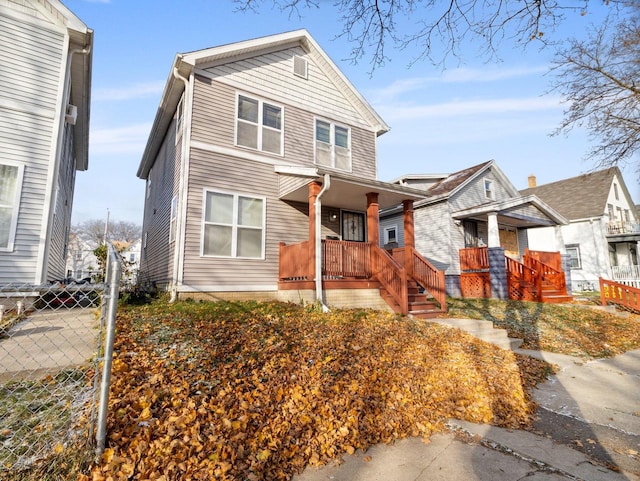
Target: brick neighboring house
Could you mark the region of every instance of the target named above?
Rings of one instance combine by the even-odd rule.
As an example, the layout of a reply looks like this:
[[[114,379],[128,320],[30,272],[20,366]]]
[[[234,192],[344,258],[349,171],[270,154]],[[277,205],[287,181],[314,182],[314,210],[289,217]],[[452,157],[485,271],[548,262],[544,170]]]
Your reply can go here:
[[[524,195],[535,194],[567,218],[569,223],[561,228],[567,252],[571,258],[571,274],[574,291],[590,291],[599,289],[598,277],[602,277],[640,287],[640,269],[638,257],[638,250],[640,239],[640,219],[637,208],[634,204],[620,170],[616,167],[598,171],[538,186],[534,175],[529,178],[529,188],[520,191]],[[530,234],[530,247],[545,249],[553,240],[554,233],[548,229],[535,229]]]

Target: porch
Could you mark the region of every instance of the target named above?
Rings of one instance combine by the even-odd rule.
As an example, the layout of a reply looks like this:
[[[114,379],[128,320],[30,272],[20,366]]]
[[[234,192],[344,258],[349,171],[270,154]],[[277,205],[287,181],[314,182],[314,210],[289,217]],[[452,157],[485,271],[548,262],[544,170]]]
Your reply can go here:
[[[443,272],[436,269],[413,248],[407,247],[386,250],[371,242],[355,242],[325,239],[321,241],[322,248],[321,257],[322,289],[361,289],[370,288],[379,289],[380,295],[395,312],[426,318],[436,316],[446,310],[445,278]],[[303,241],[298,243],[287,245],[280,243],[280,257],[279,290],[299,289],[315,289],[317,281],[314,277],[309,257],[310,247],[309,241]]]
[[[566,277],[562,267],[562,260],[559,252],[533,251],[526,249],[521,262],[515,258],[504,255],[504,248],[475,247],[460,250],[460,281],[462,297],[489,298],[493,297],[549,303],[569,302],[573,298],[568,294]]]

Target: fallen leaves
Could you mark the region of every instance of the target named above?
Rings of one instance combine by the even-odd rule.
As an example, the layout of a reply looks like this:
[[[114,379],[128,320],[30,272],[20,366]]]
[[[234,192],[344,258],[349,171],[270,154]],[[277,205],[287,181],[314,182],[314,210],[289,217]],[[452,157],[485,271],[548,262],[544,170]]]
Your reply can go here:
[[[351,310],[322,314],[289,303],[188,303],[160,304],[123,310],[119,315],[110,403],[108,448],[92,473],[93,481],[136,479],[140,480],[215,479],[285,480],[308,465],[319,465],[346,453],[409,436],[427,437],[444,428],[444,422],[451,417],[515,428],[528,424],[535,410],[526,388],[544,377],[547,364],[519,357],[463,333],[434,324],[375,311]]]

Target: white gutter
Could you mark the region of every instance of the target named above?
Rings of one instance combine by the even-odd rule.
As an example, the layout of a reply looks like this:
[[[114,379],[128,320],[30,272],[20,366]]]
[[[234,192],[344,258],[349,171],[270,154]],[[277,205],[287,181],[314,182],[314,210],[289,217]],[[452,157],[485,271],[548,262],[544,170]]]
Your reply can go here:
[[[315,273],[316,299],[321,304],[323,312],[327,312],[330,310],[323,301],[322,276],[322,256],[321,221],[321,199],[323,195],[330,187],[330,175],[325,173],[323,185],[321,190],[318,194],[315,201]]]

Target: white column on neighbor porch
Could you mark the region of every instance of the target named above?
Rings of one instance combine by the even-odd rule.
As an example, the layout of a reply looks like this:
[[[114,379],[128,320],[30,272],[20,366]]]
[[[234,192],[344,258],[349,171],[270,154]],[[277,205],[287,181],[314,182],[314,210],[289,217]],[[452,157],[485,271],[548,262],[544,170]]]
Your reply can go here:
[[[488,248],[496,247],[500,247],[500,241],[498,225],[497,216],[497,212],[493,212],[488,214]]]

